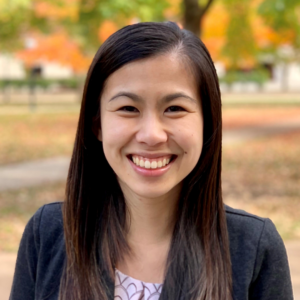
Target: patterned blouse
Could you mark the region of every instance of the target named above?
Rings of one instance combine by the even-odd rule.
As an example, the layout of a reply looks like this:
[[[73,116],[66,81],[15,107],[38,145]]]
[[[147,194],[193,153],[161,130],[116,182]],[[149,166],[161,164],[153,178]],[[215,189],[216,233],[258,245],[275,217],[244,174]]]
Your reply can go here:
[[[114,299],[123,300],[158,300],[160,296],[162,289],[163,284],[147,283],[143,282],[125,275],[116,269],[115,274],[115,286]]]

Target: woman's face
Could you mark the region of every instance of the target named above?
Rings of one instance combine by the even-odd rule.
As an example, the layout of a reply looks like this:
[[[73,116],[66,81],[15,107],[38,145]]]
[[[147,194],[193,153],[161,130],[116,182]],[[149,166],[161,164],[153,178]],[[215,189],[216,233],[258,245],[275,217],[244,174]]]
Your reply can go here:
[[[161,197],[180,189],[183,179],[193,170],[199,159],[202,150],[203,140],[203,119],[197,84],[194,77],[186,64],[179,59],[177,54],[166,54],[129,63],[110,75],[106,82],[101,98],[101,126],[98,137],[102,142],[105,155],[110,165],[116,174],[122,190],[143,198],[154,198]]]

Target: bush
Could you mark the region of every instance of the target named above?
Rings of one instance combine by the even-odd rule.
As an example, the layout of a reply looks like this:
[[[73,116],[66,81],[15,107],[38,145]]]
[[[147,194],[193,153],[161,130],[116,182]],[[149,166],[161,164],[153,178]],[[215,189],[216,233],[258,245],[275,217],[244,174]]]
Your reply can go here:
[[[269,78],[269,74],[267,70],[261,69],[255,69],[253,70],[248,72],[238,71],[228,71],[221,79],[220,77],[220,82],[228,85],[232,85],[232,84],[237,82],[244,83],[250,83],[250,82],[258,84],[261,87]]]
[[[4,89],[8,87],[20,88],[25,87],[39,87],[45,89],[46,89],[53,85],[57,86],[60,88],[64,89],[75,90],[79,88],[82,82],[81,78],[56,79],[46,79],[40,78],[34,79],[28,78],[26,79],[18,79],[0,80],[0,89]]]

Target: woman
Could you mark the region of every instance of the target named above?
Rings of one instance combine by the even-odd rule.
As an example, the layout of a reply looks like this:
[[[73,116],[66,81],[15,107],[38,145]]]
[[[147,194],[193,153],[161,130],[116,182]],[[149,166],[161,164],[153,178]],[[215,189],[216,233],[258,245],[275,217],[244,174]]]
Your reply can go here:
[[[252,299],[293,299],[288,264],[284,246],[272,222],[228,207],[223,207],[221,186],[221,104],[218,80],[213,63],[205,46],[196,36],[172,23],[140,23],[123,28],[111,36],[99,49],[91,65],[86,81],[76,138],[67,182],[65,203],[50,204],[40,208],[27,225],[20,246],[13,285],[10,299],[167,299],[207,300]]]

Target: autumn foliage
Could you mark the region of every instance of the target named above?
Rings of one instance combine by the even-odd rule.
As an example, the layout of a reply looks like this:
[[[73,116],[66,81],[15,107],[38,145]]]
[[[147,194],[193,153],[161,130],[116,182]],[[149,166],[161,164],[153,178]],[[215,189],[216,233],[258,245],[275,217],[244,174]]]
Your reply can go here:
[[[38,62],[50,61],[54,61],[64,65],[72,67],[73,71],[76,73],[84,72],[88,67],[91,61],[90,57],[84,55],[76,44],[70,40],[66,33],[57,33],[47,36],[35,35],[35,39],[37,43],[36,47],[30,49],[26,49],[18,52],[17,55],[20,59],[22,59],[27,66],[31,66]]]
[[[78,13],[78,8],[77,1],[71,0],[65,0],[65,5],[63,7],[55,5],[54,4],[50,2],[40,1],[35,1],[33,6],[36,16],[42,18],[59,19],[66,18],[70,18],[74,20],[76,20]]]
[[[65,20],[75,24],[80,18],[80,0],[64,0],[61,5],[54,4],[54,2],[45,0],[36,0],[32,2],[34,12],[38,18],[44,18],[58,24],[56,30],[52,34],[45,36],[38,34],[32,34],[38,43],[36,47],[18,52],[18,56],[29,66],[41,61],[55,61],[63,65],[71,66],[75,72],[86,72],[91,60],[93,53],[89,51],[89,55],[84,54],[81,46],[78,42],[68,31],[64,29]],[[240,53],[243,59],[238,62],[245,66],[252,67],[255,63],[254,52],[269,49],[277,49],[280,45],[293,43],[296,33],[292,30],[286,29],[284,33],[276,31],[266,24],[265,20],[257,14],[257,9],[263,0],[255,0],[248,3],[249,9],[249,29],[245,29],[246,38],[242,36],[241,41],[251,39],[254,51],[247,53]],[[214,61],[222,61],[226,66],[230,65],[228,58],[224,53],[224,47],[228,45],[228,29],[233,16],[226,5],[226,0],[214,1],[214,5],[210,9],[205,15],[201,23],[202,31],[201,37],[208,48]],[[94,46],[102,43],[121,26],[116,20],[108,18],[99,20],[96,18],[98,29],[96,24],[96,33]],[[170,4],[164,10],[163,17],[167,20],[175,21],[179,24],[184,24],[182,17],[182,0],[165,0]],[[243,50],[242,45],[238,50],[239,40],[240,36],[232,35],[236,38],[231,41],[231,48],[238,52]],[[131,15],[128,19],[124,19],[126,24],[131,24],[134,16]],[[97,5],[92,1],[85,1],[85,7],[88,5]],[[250,48],[248,44],[243,46],[246,50]]]
[[[118,30],[118,29],[117,25],[113,22],[109,20],[107,20],[103,22],[99,28],[98,35],[99,41],[103,42],[112,34]]]

